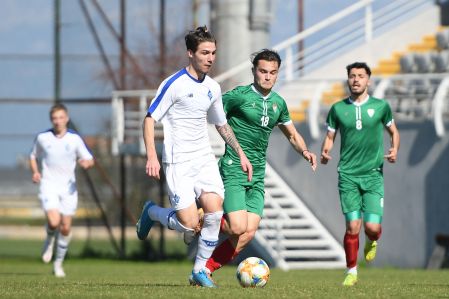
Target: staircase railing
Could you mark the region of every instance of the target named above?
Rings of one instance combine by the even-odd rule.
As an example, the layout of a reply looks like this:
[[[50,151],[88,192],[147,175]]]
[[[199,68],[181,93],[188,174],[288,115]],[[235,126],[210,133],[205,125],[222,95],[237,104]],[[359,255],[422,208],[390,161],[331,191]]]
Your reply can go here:
[[[375,0],[361,0],[320,22],[272,47],[284,58],[278,84],[286,83],[303,76],[350,48],[356,46],[363,45],[382,33],[419,12],[425,7],[433,5],[433,1],[427,0],[395,0],[377,8]],[[226,84],[227,80],[232,79],[235,75],[245,71],[250,67],[250,62],[246,61],[213,78],[219,82]],[[308,45],[302,51],[298,51],[298,42],[306,40]],[[342,28],[333,30],[331,34],[325,35],[325,31],[333,28]]]

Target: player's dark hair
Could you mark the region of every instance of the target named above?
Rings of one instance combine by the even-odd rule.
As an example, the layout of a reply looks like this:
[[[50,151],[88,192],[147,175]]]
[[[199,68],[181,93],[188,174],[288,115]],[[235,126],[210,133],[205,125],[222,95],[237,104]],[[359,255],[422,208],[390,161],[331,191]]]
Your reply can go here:
[[[355,62],[346,66],[348,77],[350,73],[350,71],[354,68],[359,69],[364,68],[369,77],[371,76],[371,70],[368,65],[364,62]]]
[[[195,53],[197,49],[199,44],[205,42],[212,42],[216,44],[216,40],[212,33],[208,30],[208,29],[205,25],[200,27],[199,27],[195,30],[189,31],[187,35],[185,35],[185,41],[187,50],[191,50],[194,54]]]
[[[257,52],[256,52],[251,55],[251,61],[253,65],[254,68],[257,67],[258,63],[260,60],[271,61],[276,61],[278,64],[279,69],[281,65],[281,59],[279,55],[276,51],[268,49],[263,49]]]
[[[61,110],[66,111],[64,112],[68,113],[68,111],[65,105],[64,105],[60,103],[56,103],[58,104],[54,104],[51,108],[49,113],[50,117],[51,118],[54,112]]]

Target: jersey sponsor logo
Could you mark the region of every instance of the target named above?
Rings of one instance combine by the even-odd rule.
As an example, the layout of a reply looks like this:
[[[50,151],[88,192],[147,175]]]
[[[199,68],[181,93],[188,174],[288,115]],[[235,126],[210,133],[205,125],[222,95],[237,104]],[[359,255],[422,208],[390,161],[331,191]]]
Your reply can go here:
[[[209,247],[214,247],[218,244],[218,240],[216,241],[212,241],[204,240],[204,239],[202,240],[205,245]]]
[[[233,162],[230,158],[227,163],[229,165],[231,165]]]
[[[209,89],[208,94],[208,96],[210,100],[212,100],[212,96],[213,98],[212,93]]]
[[[373,117],[373,116],[375,112],[375,110],[371,108],[369,109],[367,109],[367,114],[368,112],[369,117]]]
[[[187,96],[187,97],[192,98],[193,97],[193,93],[189,93]]]

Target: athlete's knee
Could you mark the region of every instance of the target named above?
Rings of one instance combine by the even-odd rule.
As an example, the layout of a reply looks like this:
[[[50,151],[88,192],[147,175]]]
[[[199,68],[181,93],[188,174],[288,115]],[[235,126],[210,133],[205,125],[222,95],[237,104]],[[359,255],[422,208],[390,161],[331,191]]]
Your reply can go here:
[[[195,209],[195,212],[191,213],[188,215],[178,215],[177,213],[169,216],[170,217],[176,217],[179,223],[184,227],[188,229],[194,229],[198,226],[199,222],[199,218],[197,213]]]
[[[230,233],[232,235],[241,235],[245,233],[247,229],[247,223],[234,221],[232,224],[232,221],[229,225]]]
[[[71,230],[71,226],[67,224],[61,224],[60,229],[60,233],[65,236],[68,236],[70,234]]]
[[[359,233],[361,229],[361,220],[356,220],[348,222],[347,221],[346,228],[346,233],[353,235],[355,234],[359,234]]]
[[[59,213],[60,212],[57,212],[51,211],[47,213],[47,224],[49,228],[53,230],[55,229],[59,229],[59,227],[61,223],[61,217]]]
[[[374,223],[365,223],[365,233],[369,238],[371,240],[378,240],[380,237],[382,232],[382,228],[380,224]]]
[[[60,225],[60,221],[52,220],[49,219],[48,221],[48,225],[47,223],[49,229],[54,230],[61,228],[59,227]]]

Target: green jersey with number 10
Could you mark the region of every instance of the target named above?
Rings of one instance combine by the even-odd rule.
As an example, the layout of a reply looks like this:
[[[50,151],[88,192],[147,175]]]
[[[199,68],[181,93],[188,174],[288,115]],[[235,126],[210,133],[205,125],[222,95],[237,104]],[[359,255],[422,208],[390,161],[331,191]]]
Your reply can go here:
[[[383,141],[384,127],[392,125],[393,119],[391,109],[387,101],[368,96],[367,99],[360,103],[354,102],[349,98],[338,102],[333,105],[330,110],[327,117],[327,122],[328,130],[335,132],[340,129],[341,138],[340,159],[338,167],[338,172],[351,175],[367,175],[373,171],[378,171],[382,172],[383,165],[384,147]]]
[[[287,124],[291,122],[287,106],[283,98],[276,93],[271,91],[269,95],[265,97],[254,88],[253,84],[245,86],[240,86],[228,92],[223,95],[223,103],[225,112],[227,116],[228,123],[232,128],[236,137],[244,152],[256,171],[258,166],[263,167],[259,169],[264,171],[266,160],[266,152],[268,145],[269,137],[273,128],[279,124]],[[240,165],[238,155],[227,145],[223,159],[232,159],[233,164]]]

